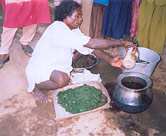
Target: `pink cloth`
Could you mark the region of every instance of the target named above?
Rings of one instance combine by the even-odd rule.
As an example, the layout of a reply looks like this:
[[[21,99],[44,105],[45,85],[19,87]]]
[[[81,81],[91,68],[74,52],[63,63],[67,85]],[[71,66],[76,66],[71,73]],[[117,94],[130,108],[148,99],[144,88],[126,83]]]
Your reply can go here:
[[[138,22],[138,18],[139,6],[141,2],[141,0],[135,0],[134,2],[133,0],[132,7],[132,17],[131,21],[133,22],[131,22],[130,35],[131,37],[135,37],[137,34]]]
[[[2,4],[3,11],[5,11],[5,0],[1,0],[1,4]]]
[[[28,26],[33,24],[50,23],[51,23],[49,7],[48,2],[48,0],[1,0],[2,6],[5,13],[5,18],[3,26],[9,28],[16,28]]]

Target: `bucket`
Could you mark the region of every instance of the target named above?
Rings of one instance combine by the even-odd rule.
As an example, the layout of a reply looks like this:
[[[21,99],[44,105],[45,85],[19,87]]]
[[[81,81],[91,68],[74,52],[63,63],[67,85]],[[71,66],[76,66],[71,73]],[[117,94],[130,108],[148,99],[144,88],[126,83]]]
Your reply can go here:
[[[150,77],[151,77],[152,74],[157,65],[160,60],[160,55],[154,51],[150,49],[142,47],[138,47],[138,50],[140,54],[139,58],[141,59],[139,60],[143,60],[149,62],[148,64],[142,63],[136,63],[135,67],[127,70],[126,69],[121,71],[124,73],[125,72],[137,72],[142,73]],[[121,56],[126,55],[126,53],[125,49],[121,51],[120,51],[119,55]]]

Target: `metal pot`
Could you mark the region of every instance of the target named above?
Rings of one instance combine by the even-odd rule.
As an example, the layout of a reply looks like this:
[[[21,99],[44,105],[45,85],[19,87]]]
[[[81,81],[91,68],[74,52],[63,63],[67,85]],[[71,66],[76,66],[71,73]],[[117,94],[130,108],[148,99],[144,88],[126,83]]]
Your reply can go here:
[[[143,111],[147,109],[151,104],[153,97],[151,89],[152,83],[151,79],[146,75],[141,73],[127,72],[119,75],[117,79],[118,84],[115,87],[113,91],[113,102],[117,107],[126,112],[131,113],[138,113]]]
[[[74,72],[83,73],[86,68],[88,70],[98,65],[100,61],[100,59],[96,56],[93,54],[90,55],[83,55],[86,56],[91,56],[97,61],[95,63],[86,67],[81,67],[79,68],[73,67],[73,70]],[[78,57],[78,59],[79,59],[79,58]]]

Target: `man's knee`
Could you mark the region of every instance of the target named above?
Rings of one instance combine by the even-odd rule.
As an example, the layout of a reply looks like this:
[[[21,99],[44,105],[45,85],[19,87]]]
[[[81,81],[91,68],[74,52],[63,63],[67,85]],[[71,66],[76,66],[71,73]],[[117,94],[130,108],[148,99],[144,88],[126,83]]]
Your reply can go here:
[[[69,81],[68,75],[67,74],[65,75],[66,74],[61,74],[58,79],[57,82],[59,87],[63,87],[67,85]]]
[[[53,72],[52,72],[51,76],[51,80],[55,82],[55,84],[56,82],[59,88],[62,87],[66,86],[68,84],[69,80],[69,78],[67,74],[63,72],[55,71]]]

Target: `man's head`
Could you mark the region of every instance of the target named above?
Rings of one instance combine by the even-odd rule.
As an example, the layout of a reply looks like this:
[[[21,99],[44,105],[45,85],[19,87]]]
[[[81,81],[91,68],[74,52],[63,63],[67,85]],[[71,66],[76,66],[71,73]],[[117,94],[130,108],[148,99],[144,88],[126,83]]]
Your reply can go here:
[[[83,19],[82,18],[82,14],[81,5],[74,1],[70,0],[66,1],[62,1],[60,5],[55,8],[55,21],[63,21],[70,29],[74,29],[79,27],[80,23],[82,23]]]

